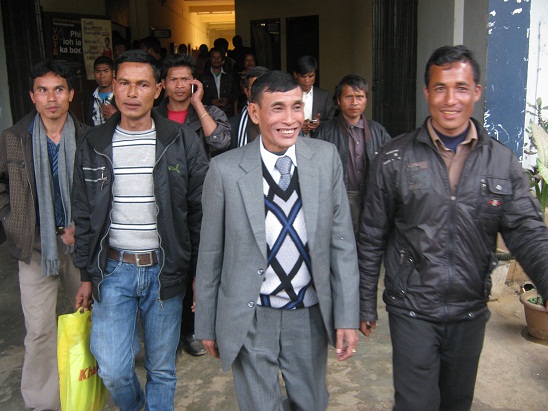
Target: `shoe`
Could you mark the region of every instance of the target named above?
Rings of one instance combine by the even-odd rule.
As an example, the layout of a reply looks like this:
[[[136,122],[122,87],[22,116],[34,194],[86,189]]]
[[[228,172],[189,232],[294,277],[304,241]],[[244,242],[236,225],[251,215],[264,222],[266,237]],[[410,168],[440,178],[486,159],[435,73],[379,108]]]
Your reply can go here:
[[[201,341],[194,339],[194,335],[190,334],[191,335],[181,336],[177,350],[179,354],[183,351],[193,356],[201,356],[205,354],[206,350]]]

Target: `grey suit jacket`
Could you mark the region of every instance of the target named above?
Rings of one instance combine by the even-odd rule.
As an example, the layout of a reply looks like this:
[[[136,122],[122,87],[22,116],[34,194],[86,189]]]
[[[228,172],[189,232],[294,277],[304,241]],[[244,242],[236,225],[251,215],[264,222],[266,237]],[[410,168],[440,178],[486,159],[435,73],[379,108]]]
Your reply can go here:
[[[260,138],[251,143],[213,158],[203,188],[203,218],[197,272],[195,335],[198,339],[217,340],[223,369],[229,369],[242,346],[253,319],[257,301],[267,264],[262,164],[260,153]],[[358,293],[359,281],[355,242],[340,158],[334,145],[321,141],[299,137],[296,144],[297,166],[312,265],[312,275],[324,324],[331,344],[335,343],[335,328],[358,328]]]

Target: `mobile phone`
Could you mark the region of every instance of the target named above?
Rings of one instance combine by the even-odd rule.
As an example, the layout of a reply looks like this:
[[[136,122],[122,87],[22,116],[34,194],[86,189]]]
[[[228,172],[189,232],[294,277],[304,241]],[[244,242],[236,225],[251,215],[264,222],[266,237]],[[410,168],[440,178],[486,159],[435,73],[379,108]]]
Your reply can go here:
[[[310,121],[309,119],[309,122],[314,124],[318,123],[319,120],[315,119],[311,119]]]
[[[192,84],[191,87],[191,94],[192,94],[197,90],[197,86],[194,84]]]

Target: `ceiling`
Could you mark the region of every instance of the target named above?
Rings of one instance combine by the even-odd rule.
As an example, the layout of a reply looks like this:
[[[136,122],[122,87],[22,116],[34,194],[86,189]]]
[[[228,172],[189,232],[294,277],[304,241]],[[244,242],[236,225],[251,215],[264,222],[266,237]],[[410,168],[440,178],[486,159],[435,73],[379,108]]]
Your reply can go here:
[[[186,5],[188,5],[190,13],[197,13],[199,20],[205,25],[206,25],[209,31],[220,32],[234,32],[235,28],[235,0],[185,0]]]

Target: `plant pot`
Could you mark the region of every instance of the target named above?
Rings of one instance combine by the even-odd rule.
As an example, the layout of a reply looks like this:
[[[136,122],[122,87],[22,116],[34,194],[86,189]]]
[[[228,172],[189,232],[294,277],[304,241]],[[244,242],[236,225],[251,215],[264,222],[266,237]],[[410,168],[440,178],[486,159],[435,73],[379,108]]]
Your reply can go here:
[[[520,301],[524,306],[526,321],[528,329],[528,333],[535,338],[544,339],[548,339],[548,313],[543,306],[531,303],[528,299],[537,295],[537,290],[534,289],[529,291],[525,292],[520,295]]]

